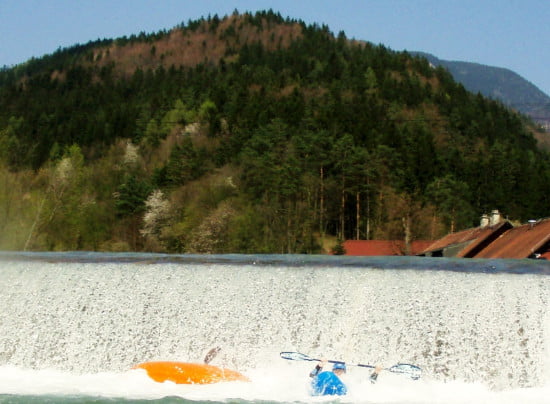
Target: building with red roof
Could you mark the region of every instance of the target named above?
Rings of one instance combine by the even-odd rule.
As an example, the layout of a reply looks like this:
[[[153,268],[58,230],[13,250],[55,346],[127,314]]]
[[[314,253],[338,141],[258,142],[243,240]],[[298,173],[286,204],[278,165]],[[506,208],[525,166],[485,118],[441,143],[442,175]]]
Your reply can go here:
[[[458,232],[449,234],[441,239],[436,241],[422,252],[418,255],[436,257],[458,257],[471,258],[479,251],[488,245],[509,229],[513,228],[512,224],[508,221],[504,221],[493,225],[468,229]]]
[[[533,258],[550,259],[550,218],[530,221],[526,224],[515,227],[507,220],[502,220],[498,211],[493,211],[490,221],[484,216],[479,227],[465,230],[460,232],[450,234],[435,242],[418,255],[422,256],[443,257],[486,258],[505,258],[514,259]]]
[[[550,258],[550,218],[543,220],[533,220],[526,224],[512,228],[501,235],[497,239],[475,254],[473,257],[478,258],[514,258],[518,259],[525,258]]]
[[[345,240],[342,245],[345,255],[354,256],[394,256],[413,255],[433,257],[488,258],[499,258],[518,259],[533,258],[550,260],[550,218],[529,221],[528,223],[517,227],[507,220],[503,220],[499,212],[495,210],[489,215],[483,215],[479,227],[473,228],[450,234],[436,241],[413,241],[409,247],[409,253],[403,240]]]

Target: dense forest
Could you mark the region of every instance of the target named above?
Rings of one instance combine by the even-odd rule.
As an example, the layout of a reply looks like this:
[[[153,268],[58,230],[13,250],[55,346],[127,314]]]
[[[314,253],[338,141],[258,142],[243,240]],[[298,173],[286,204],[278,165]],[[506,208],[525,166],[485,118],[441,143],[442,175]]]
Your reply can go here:
[[[164,31],[78,45],[0,71],[0,249],[49,250],[154,251],[194,253],[324,253],[343,239],[434,239],[456,230],[477,226],[480,215],[497,208],[512,220],[521,221],[550,215],[550,154],[538,147],[531,122],[497,102],[469,92],[441,67],[435,68],[423,58],[334,34],[326,27],[290,20],[270,10],[266,12],[211,16]]]

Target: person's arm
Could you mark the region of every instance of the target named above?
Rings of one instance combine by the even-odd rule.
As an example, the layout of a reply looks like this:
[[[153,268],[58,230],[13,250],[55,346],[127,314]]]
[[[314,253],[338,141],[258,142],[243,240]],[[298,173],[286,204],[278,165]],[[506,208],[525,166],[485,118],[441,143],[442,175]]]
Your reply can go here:
[[[371,382],[372,383],[376,383],[377,379],[379,374],[382,369],[383,368],[379,365],[378,364],[375,368],[375,369],[371,374],[369,378],[369,379]]]
[[[310,373],[309,376],[312,378],[319,374],[322,370],[324,366],[327,361],[324,359],[322,359]]]

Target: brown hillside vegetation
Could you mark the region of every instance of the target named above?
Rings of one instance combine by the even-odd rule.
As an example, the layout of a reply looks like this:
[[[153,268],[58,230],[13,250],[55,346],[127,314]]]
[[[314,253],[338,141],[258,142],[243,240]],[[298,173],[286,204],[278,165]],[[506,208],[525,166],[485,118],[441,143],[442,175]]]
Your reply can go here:
[[[231,62],[235,50],[246,44],[261,42],[267,51],[288,47],[292,41],[302,36],[302,26],[295,22],[287,24],[272,24],[263,18],[261,27],[246,23],[247,15],[225,16],[218,24],[212,24],[204,20],[197,29],[183,28],[174,28],[164,37],[155,41],[130,43],[121,46],[115,41],[112,45],[94,50],[93,59],[98,67],[103,67],[115,62],[116,70],[125,75],[130,75],[138,68],[144,70],[162,67],[166,68],[183,66],[190,67],[200,64],[218,64],[223,57]]]
[[[550,151],[550,134],[549,132],[539,131],[535,131],[533,136],[537,139],[539,147],[542,149]]]

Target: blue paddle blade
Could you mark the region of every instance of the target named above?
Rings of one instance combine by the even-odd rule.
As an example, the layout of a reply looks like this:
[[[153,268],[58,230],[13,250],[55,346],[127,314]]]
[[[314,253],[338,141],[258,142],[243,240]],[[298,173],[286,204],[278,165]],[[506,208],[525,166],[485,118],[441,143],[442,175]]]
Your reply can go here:
[[[311,361],[315,361],[318,359],[314,359],[304,354],[296,352],[280,352],[280,354],[281,358],[289,360]]]
[[[388,369],[390,372],[404,375],[408,376],[414,380],[418,380],[421,376],[422,372],[421,368],[415,365],[409,364],[398,364],[393,366]]]

